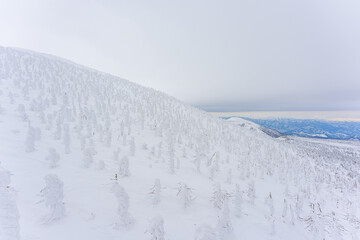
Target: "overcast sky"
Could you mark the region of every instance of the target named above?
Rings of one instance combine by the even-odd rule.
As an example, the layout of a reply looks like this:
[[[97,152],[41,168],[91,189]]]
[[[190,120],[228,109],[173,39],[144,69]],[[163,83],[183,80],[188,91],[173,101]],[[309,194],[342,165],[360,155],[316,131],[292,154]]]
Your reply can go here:
[[[165,1],[77,0],[63,0],[59,1],[43,0],[0,0],[0,45],[24,48],[60,56],[90,67],[116,75],[134,82],[160,90],[188,103],[208,110],[227,111],[261,110],[360,110],[360,0],[245,0],[230,1],[194,0]]]

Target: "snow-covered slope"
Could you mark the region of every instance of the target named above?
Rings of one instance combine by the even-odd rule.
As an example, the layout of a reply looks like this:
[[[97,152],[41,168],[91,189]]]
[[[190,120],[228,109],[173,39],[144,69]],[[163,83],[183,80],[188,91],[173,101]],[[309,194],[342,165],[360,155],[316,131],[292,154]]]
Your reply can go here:
[[[272,138],[256,128],[216,118],[157,91],[54,57],[22,50],[0,47],[0,239],[159,239],[349,239],[359,237],[359,163],[360,151],[357,145],[351,148],[340,145],[312,145],[308,147],[298,141]]]

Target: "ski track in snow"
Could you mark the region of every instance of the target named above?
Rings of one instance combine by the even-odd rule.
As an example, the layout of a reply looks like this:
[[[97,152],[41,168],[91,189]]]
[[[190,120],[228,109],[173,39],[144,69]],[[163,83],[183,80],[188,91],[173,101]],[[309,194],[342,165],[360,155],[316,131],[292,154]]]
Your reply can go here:
[[[187,105],[163,93],[51,56],[24,50],[0,47],[0,194],[0,240],[19,239],[35,240],[60,239],[156,239],[154,233],[160,239],[219,239],[358,239],[360,235],[360,189],[360,143],[288,137],[272,138],[261,131],[257,125],[244,120],[222,120]],[[47,222],[51,209],[44,204],[42,191],[45,187],[44,176],[56,175],[63,184],[63,199],[52,199],[65,207],[65,215],[54,221]],[[54,148],[60,157],[55,168],[50,168],[49,148]],[[152,191],[156,179],[160,180],[159,201],[155,206]],[[254,204],[251,204],[249,187],[253,181],[255,192]],[[222,191],[217,195],[214,187],[218,184]],[[11,173],[11,183],[7,181],[7,170]],[[219,204],[220,209],[214,206],[214,201]],[[53,198],[62,190],[56,190]],[[235,212],[241,210],[240,218]],[[129,223],[127,227],[122,226],[124,222]],[[237,183],[240,190],[236,191]]]

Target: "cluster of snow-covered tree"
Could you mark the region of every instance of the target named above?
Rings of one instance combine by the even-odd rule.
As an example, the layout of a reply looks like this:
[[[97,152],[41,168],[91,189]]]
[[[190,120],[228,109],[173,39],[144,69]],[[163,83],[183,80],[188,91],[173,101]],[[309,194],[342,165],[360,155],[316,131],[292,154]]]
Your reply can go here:
[[[234,217],[245,218],[243,205],[265,208],[264,217],[268,223],[270,235],[276,235],[277,224],[300,225],[312,233],[315,239],[342,239],[342,235],[357,237],[360,230],[358,213],[360,174],[359,151],[352,152],[350,157],[344,153],[332,152],[327,147],[316,152],[290,142],[273,139],[254,128],[250,129],[215,118],[206,113],[186,105],[160,92],[139,86],[122,79],[54,58],[19,50],[0,48],[0,79],[12,81],[21,94],[11,90],[7,94],[8,100],[16,107],[19,119],[28,125],[23,147],[25,153],[31,154],[40,148],[43,135],[49,136],[60,144],[50,147],[43,159],[49,168],[56,168],[62,165],[62,156],[69,156],[77,167],[104,170],[116,163],[118,169],[112,169],[112,191],[118,202],[116,207],[119,217],[116,227],[125,231],[137,222],[129,211],[130,199],[121,179],[132,177],[132,165],[139,150],[147,153],[149,167],[164,166],[169,174],[177,174],[185,163],[191,163],[194,172],[211,182],[214,188],[208,199],[219,212],[218,226],[201,225],[196,229],[195,239],[224,239],[232,234]],[[49,208],[49,215],[44,217],[45,222],[53,222],[66,216],[66,203],[63,199],[63,184],[57,175],[45,175],[45,188],[39,190],[45,206]],[[0,171],[0,220],[11,236],[17,236],[17,211],[7,171]],[[191,187],[191,182],[181,181],[175,188],[179,203],[186,209],[197,201],[197,191]],[[154,215],[146,232],[150,239],[164,239],[166,218]],[[269,178],[285,190],[278,196],[269,188],[266,196],[258,197],[256,181]],[[163,189],[161,179],[157,179],[148,194],[154,206],[161,203],[161,193],[170,189]],[[151,132],[154,136],[153,141],[145,142],[136,132]],[[112,159],[103,159],[101,152],[106,147],[112,152]],[[11,210],[11,221],[5,223],[2,217]],[[274,200],[282,202],[280,210],[274,211]],[[81,159],[71,158],[73,152],[81,152]],[[246,187],[242,187],[237,183],[245,183]]]

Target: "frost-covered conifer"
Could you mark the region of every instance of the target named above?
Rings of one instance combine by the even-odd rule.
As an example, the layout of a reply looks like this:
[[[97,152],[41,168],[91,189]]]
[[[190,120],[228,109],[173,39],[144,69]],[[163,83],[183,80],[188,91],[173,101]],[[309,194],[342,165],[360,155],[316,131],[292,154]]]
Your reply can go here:
[[[15,100],[14,95],[12,92],[9,92],[8,96],[10,101],[10,104],[14,104]]]
[[[99,170],[103,170],[105,167],[105,162],[103,160],[99,160],[98,164],[98,168]]]
[[[289,205],[290,215],[290,224],[293,225],[295,224],[295,217],[294,210],[292,206],[293,205]]]
[[[60,116],[58,116],[56,120],[56,124],[55,139],[57,140],[61,139],[62,135],[62,124]]]
[[[227,183],[230,184],[232,183],[232,169],[228,169],[227,178]]]
[[[190,206],[193,201],[194,201],[195,197],[193,196],[192,189],[189,187],[184,183],[179,183],[178,191],[177,196],[180,197],[183,207],[186,208]]]
[[[154,185],[151,189],[150,193],[152,198],[152,203],[153,205],[157,205],[160,201],[161,186],[160,179],[155,179],[155,181]]]
[[[66,124],[64,126],[64,137],[63,141],[65,150],[65,153],[68,154],[70,153],[70,144],[71,142],[69,130],[69,126],[70,125]]]
[[[271,192],[270,192],[268,196],[265,199],[265,204],[269,207],[269,211],[266,215],[267,218],[272,217],[274,214],[274,209],[273,200]]]
[[[325,231],[328,233],[329,237],[329,239],[340,240],[344,239],[343,233],[345,232],[345,228],[344,227],[340,222],[334,211],[333,211],[326,217],[328,218],[326,224],[327,228],[329,228]]]
[[[178,169],[179,171],[180,167],[180,163],[181,165],[180,159],[176,157],[176,169]]]
[[[174,149],[173,140],[171,136],[169,134],[168,141],[168,155],[169,153],[168,164],[169,171],[171,174],[175,173],[175,153]]]
[[[182,157],[185,158],[187,157],[186,149],[184,146],[182,152]]]
[[[37,141],[41,139],[41,129],[39,127],[35,127],[37,128],[34,128],[34,140]]]
[[[25,145],[25,150],[27,153],[32,152],[35,150],[34,144],[35,138],[35,129],[31,126],[29,124],[28,128],[26,140]]]
[[[124,129],[124,124],[123,120],[120,124],[120,132],[121,136],[124,136],[125,135],[124,132],[125,134]]]
[[[117,150],[113,152],[113,158],[114,162],[118,163],[119,159],[120,149],[119,147]]]
[[[86,169],[87,168],[92,164],[93,160],[93,154],[91,149],[90,148],[86,148],[83,152],[83,165]]]
[[[284,222],[285,222],[287,217],[288,211],[288,205],[286,199],[284,199],[283,206],[282,217]]]
[[[109,130],[106,134],[106,140],[105,141],[106,145],[105,146],[107,147],[111,147],[112,138],[112,134]]]
[[[39,113],[39,117],[42,124],[46,124],[45,114],[43,110],[42,109]]]
[[[153,157],[155,156],[155,147],[153,147],[155,146],[151,147],[150,156]]]
[[[47,162],[48,160],[49,168],[54,168],[58,166],[58,163],[60,159],[60,155],[57,153],[55,148],[49,148],[49,152],[46,158]]]
[[[212,165],[212,164],[214,160],[213,160],[215,157],[217,153],[218,152],[214,152],[214,154],[208,159],[206,164],[208,168],[209,167]]]
[[[158,151],[157,156],[160,160],[162,157],[162,143],[161,141],[158,145]]]
[[[270,192],[268,196],[267,196],[265,200],[265,204],[267,205],[269,209],[265,216],[268,221],[269,221],[270,225],[270,232],[269,230],[270,235],[275,235],[275,224],[274,209],[273,200],[271,192]]]
[[[254,205],[256,196],[255,193],[255,185],[253,179],[248,185],[248,189],[247,193],[248,199],[250,204]]]
[[[224,202],[222,210],[218,220],[218,235],[220,239],[226,239],[232,233],[233,229],[230,217],[230,213],[228,204],[228,200],[226,199]]]
[[[165,238],[164,223],[164,221],[162,217],[160,216],[154,218],[150,221],[149,226],[146,232],[150,235],[150,236],[149,240],[164,240]]]
[[[46,130],[51,130],[53,126],[53,118],[52,114],[47,114],[47,121]]]
[[[230,194],[229,194],[221,189],[221,185],[218,183],[217,182],[214,186],[213,197],[212,195],[211,201],[212,201],[214,206],[219,209],[222,209],[224,202],[228,200],[230,198]]]
[[[20,119],[25,122],[29,120],[28,117],[27,113],[26,115],[25,106],[23,104],[19,104],[18,108],[19,116],[20,114]]]
[[[0,167],[0,239],[5,240],[16,240],[20,239],[19,230],[20,230],[19,221],[19,212],[16,203],[15,196],[15,192],[13,188],[9,186],[11,181],[10,180],[11,173],[6,170]]]
[[[80,139],[80,149],[83,150],[85,149],[86,143],[86,137],[85,136],[81,136]]]
[[[127,140],[127,135],[126,134],[122,135],[123,140],[122,138],[123,142],[123,145],[126,146],[128,141]]]
[[[215,176],[216,171],[217,173],[216,168],[216,164],[215,166],[214,162],[210,165],[209,170],[209,178],[210,180],[214,180]]]
[[[143,151],[144,150],[148,150],[148,147],[146,143],[145,142],[142,146]]]
[[[120,164],[118,175],[120,177],[129,177],[130,175],[129,165],[129,161],[127,157],[125,156],[121,159]]]
[[[132,137],[130,143],[130,156],[134,156],[135,154],[135,142],[134,137]]]
[[[298,193],[296,200],[296,206],[295,204],[296,210],[295,210],[297,218],[300,220],[302,218],[303,206],[303,199]]]
[[[235,197],[234,202],[235,210],[235,214],[237,217],[241,217],[243,213],[242,212],[243,196],[243,194],[241,190],[239,185],[237,183],[236,185]]]
[[[217,234],[214,228],[206,224],[204,224],[202,225],[196,229],[195,238],[195,240],[217,240]]]
[[[127,193],[123,187],[116,183],[112,186],[112,190],[114,193],[117,199],[118,203],[118,208],[117,212],[119,216],[119,220],[118,227],[123,229],[127,229],[131,227],[132,224],[133,226],[134,221],[130,215],[128,211],[129,207],[129,197]]]
[[[315,239],[321,239],[325,238],[325,223],[323,220],[323,213],[322,211],[319,203],[310,203],[310,213],[307,217],[303,219],[306,223],[306,227],[309,231],[313,233],[314,240]]]
[[[46,217],[45,222],[49,223],[60,219],[65,216],[65,206],[63,202],[63,182],[55,175],[46,175],[44,179],[46,184],[45,189],[44,187],[41,191],[41,195],[45,204],[45,206],[49,208],[50,212],[48,216]]]
[[[197,172],[200,173],[201,173],[201,155],[199,150],[197,149],[196,148],[196,153],[194,162],[196,167]]]

